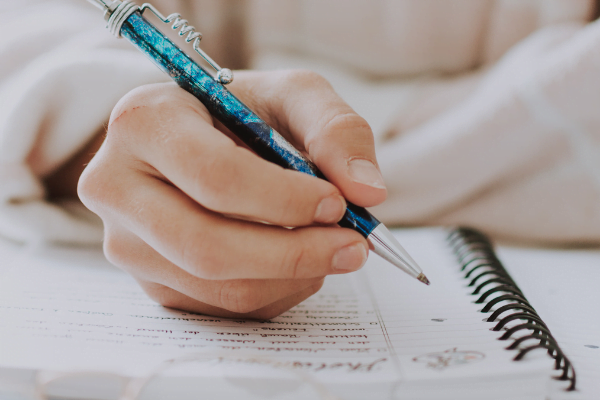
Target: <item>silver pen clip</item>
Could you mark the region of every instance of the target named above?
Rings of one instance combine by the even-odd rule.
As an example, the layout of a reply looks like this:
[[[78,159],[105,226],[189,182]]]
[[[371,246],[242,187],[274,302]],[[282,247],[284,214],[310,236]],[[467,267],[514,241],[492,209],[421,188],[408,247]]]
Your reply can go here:
[[[107,26],[113,35],[120,39],[120,31],[123,24],[131,14],[137,11],[142,13],[146,10],[150,11],[163,22],[167,24],[172,23],[172,30],[179,30],[178,35],[185,38],[186,43],[193,42],[193,48],[217,73],[216,79],[222,84],[226,85],[233,81],[233,73],[230,69],[222,68],[209,56],[199,47],[202,36],[199,32],[177,13],[170,14],[166,17],[161,13],[151,4],[145,3],[140,7],[131,1],[127,0],[86,0],[98,8],[104,11],[105,19],[108,21]]]

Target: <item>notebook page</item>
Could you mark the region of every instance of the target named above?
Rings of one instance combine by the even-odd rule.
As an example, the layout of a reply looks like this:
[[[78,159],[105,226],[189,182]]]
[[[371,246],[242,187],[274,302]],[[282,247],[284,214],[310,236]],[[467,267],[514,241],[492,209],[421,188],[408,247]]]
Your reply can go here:
[[[492,381],[500,379],[504,386],[517,382],[525,374],[541,371],[547,377],[551,375],[549,358],[541,352],[521,362],[511,361],[516,353],[504,349],[509,343],[497,340],[501,333],[489,330],[497,323],[482,321],[489,315],[478,312],[484,305],[472,303],[476,298],[470,295],[473,289],[468,287],[450,249],[439,244],[445,242],[446,232],[434,228],[395,232],[398,239],[421,266],[432,283],[430,287],[406,282],[406,277],[382,265],[369,271],[368,278],[373,289],[373,296],[390,348],[390,352],[399,363],[405,382],[419,383],[466,380],[480,382],[487,379]]]
[[[552,394],[551,399],[597,399],[600,391],[600,313],[598,309],[600,302],[600,292],[598,288],[600,281],[600,249],[584,250],[564,250],[532,249],[512,247],[499,247],[497,253],[514,279],[525,293],[539,314],[548,325],[553,335],[559,343],[562,349],[574,365],[577,373],[577,391],[570,393],[557,391]]]
[[[383,392],[399,387],[408,388],[405,382],[449,381],[477,378],[478,382],[501,382],[496,377],[540,370],[533,362],[514,363],[497,338],[467,296],[441,232],[436,230],[410,231],[401,238],[406,247],[422,265],[433,283],[431,288],[411,279],[375,256],[360,273],[328,278],[326,285],[320,293],[281,316],[266,322],[221,319],[163,308],[150,301],[130,277],[107,264],[99,252],[70,249],[49,249],[30,255],[16,249],[2,249],[9,261],[3,265],[0,292],[0,327],[2,334],[0,368],[29,370],[108,371],[130,376],[143,376],[166,359],[217,348],[232,352],[251,352],[265,358],[309,372],[324,382],[361,384],[374,383]]]
[[[78,249],[44,249],[33,255],[7,247],[2,250],[4,262],[2,266],[0,284],[0,367],[7,371],[14,369],[30,370],[112,372],[127,376],[145,376],[165,360],[195,353],[220,349],[246,356],[249,350],[261,357],[314,374],[320,380],[345,384],[350,378],[353,383],[393,382],[398,379],[396,368],[391,361],[370,297],[365,293],[359,280],[352,276],[333,277],[320,293],[281,316],[265,322],[216,318],[163,308],[148,299],[132,278],[107,263],[99,251],[86,251]],[[204,374],[217,373],[218,369],[210,367]],[[386,391],[385,385],[376,384],[376,389]]]

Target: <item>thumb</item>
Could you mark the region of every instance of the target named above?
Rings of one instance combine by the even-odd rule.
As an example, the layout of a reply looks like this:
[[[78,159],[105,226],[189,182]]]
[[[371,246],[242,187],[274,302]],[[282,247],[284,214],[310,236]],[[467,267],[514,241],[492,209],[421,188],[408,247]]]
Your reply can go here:
[[[270,71],[269,73],[257,72],[239,74],[232,88],[274,128],[306,152],[331,183],[338,187],[346,199],[359,206],[368,207],[382,203],[388,194],[376,158],[372,131],[368,123],[337,95],[329,83],[318,74],[308,71]]]

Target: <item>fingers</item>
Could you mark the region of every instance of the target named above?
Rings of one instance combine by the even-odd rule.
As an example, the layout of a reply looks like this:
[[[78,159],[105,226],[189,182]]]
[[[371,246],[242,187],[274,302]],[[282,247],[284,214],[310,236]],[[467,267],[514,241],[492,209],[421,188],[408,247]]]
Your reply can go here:
[[[145,163],[138,167],[172,183],[198,203],[209,209],[220,213],[238,215],[245,218],[263,221],[282,226],[303,226],[318,223],[332,224],[340,220],[345,211],[346,203],[338,189],[332,184],[322,180],[318,180],[301,173],[284,169],[261,159],[246,149],[238,146],[214,127],[211,119],[196,98],[173,85],[162,84],[139,90],[129,95],[116,107],[109,126],[108,145],[121,149],[126,148],[136,158]]]
[[[304,71],[271,71],[267,73],[257,72],[241,72],[236,75],[236,81],[231,86],[231,90],[245,101],[262,117],[282,134],[288,134],[308,152],[310,157],[333,184],[340,189],[346,198],[356,204],[363,206],[373,206],[384,201],[386,196],[386,189],[376,160],[373,135],[368,123],[354,112],[335,92],[326,80],[315,73]]]
[[[136,171],[127,174],[122,172],[117,181],[114,177],[119,171],[111,172],[110,165],[95,171],[95,178],[87,177],[80,186],[86,195],[81,198],[85,204],[109,223],[115,221],[131,231],[172,263],[199,278],[220,280],[231,279],[303,279],[353,271],[358,269],[366,262],[368,246],[365,239],[359,234],[351,230],[334,227],[315,227],[291,229],[228,218],[204,209],[176,188],[155,178]],[[110,185],[110,191],[103,189]]]
[[[357,270],[366,262],[368,247],[365,239],[356,232],[336,227],[309,226],[315,223],[330,224],[337,222],[345,211],[344,195],[357,204],[367,206],[376,204],[385,198],[386,191],[377,168],[370,129],[333,91],[329,85],[315,75],[297,72],[248,76],[236,89],[252,108],[300,144],[328,177],[331,183],[278,167],[261,159],[233,141],[216,128],[211,117],[197,99],[173,85],[153,85],[133,92],[122,100],[113,112],[106,140],[80,179],[79,193],[83,203],[102,218],[106,227],[105,252],[111,261],[132,273],[153,298],[167,306],[220,315],[268,318],[286,310],[314,293],[322,283],[323,276]],[[289,230],[280,226],[301,227]],[[242,218],[229,218],[224,215],[234,215]]]
[[[181,269],[164,258],[132,233],[113,225],[108,225],[105,231],[104,251],[109,261],[132,275],[139,281],[144,281],[148,286],[151,282],[167,287],[191,300],[221,310],[221,314],[226,310],[231,313],[244,314],[259,310],[269,305],[309,288],[322,283],[323,278],[319,277],[310,279],[254,280],[204,280],[196,277]],[[175,308],[186,308],[181,305],[179,307],[155,294],[163,305]]]
[[[285,298],[255,310],[244,312],[238,312],[208,304],[202,302],[178,292],[166,286],[138,279],[138,283],[151,298],[158,303],[166,307],[190,311],[202,314],[218,316],[228,318],[246,318],[264,320],[273,318],[288,310],[314,294],[321,288],[323,281],[318,282],[308,287]]]

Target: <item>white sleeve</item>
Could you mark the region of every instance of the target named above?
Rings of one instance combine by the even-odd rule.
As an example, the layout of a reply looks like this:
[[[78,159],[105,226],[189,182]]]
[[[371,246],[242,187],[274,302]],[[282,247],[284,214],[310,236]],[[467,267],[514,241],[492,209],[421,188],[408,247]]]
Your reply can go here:
[[[464,224],[474,226],[501,237],[550,243],[600,243],[600,78],[600,20],[587,25],[570,24],[544,29],[533,35],[507,53],[500,62],[484,74],[479,87],[469,98],[381,147],[377,155],[389,188],[388,201],[375,212],[388,222],[403,224]]]
[[[99,220],[82,210],[80,205],[53,204],[47,201],[41,179],[54,171],[86,144],[108,119],[113,106],[125,93],[142,84],[164,81],[169,79],[140,53],[124,41],[110,36],[100,13],[84,1],[34,0],[23,0],[0,8],[0,93],[0,235],[22,242],[56,242],[78,244],[99,243],[102,239],[102,226]]]

